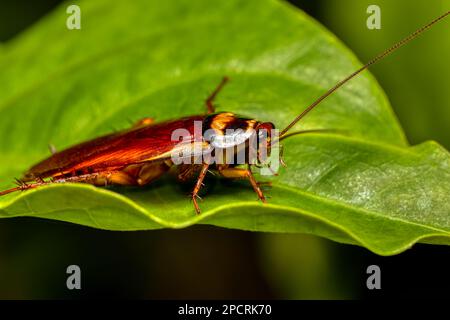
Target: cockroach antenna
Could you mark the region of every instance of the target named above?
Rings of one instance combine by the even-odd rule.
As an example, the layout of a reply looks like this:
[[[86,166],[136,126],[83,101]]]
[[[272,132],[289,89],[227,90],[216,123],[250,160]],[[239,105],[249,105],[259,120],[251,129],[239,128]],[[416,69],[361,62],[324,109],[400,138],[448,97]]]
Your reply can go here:
[[[286,133],[306,115],[325,99],[346,83],[359,74],[363,71],[367,69],[372,65],[381,60],[396,50],[409,42],[428,29],[433,25],[443,19],[450,14],[450,11],[448,11],[424,26],[420,28],[405,38],[398,42],[388,49],[381,53],[376,56],[371,60],[363,66],[345,78],[340,81],[327,91],[310,105],[300,114],[286,127],[281,131],[280,136],[280,140],[285,137]]]

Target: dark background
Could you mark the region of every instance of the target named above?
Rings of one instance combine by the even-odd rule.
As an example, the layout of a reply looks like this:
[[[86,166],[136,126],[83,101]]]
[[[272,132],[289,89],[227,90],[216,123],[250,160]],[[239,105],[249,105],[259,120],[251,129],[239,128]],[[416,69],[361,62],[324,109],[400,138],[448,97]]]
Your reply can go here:
[[[0,220],[0,299],[121,297],[128,298],[184,299],[203,298],[240,298],[253,299],[284,298],[288,299],[349,298],[449,298],[450,276],[449,247],[424,245],[416,245],[411,249],[397,256],[379,257],[360,247],[339,244],[313,236],[254,233],[203,226],[197,226],[182,230],[160,230],[145,232],[112,232],[95,230],[81,226],[32,218],[17,218]],[[448,70],[443,58],[449,56],[448,26],[427,35],[411,49],[400,52],[372,69],[390,99],[411,143],[416,144],[432,138],[450,149],[449,115]],[[393,4],[385,1],[343,0],[291,0],[292,3],[306,11],[335,33],[364,61],[444,11],[444,1],[397,1]],[[42,0],[38,2],[26,1],[2,2],[0,6],[0,42],[6,42],[42,17],[61,2],[54,0]],[[379,4],[382,9],[382,30],[370,31],[365,28],[365,9],[370,4]],[[66,287],[66,267],[72,264],[80,265],[82,272],[82,291],[69,291]],[[371,263],[381,267],[381,290],[367,290],[366,285],[366,269]]]

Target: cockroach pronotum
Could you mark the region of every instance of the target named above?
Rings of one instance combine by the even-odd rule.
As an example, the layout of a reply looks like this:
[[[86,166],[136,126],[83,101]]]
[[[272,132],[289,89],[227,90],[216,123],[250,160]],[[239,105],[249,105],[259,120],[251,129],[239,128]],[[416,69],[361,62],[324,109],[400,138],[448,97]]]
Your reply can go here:
[[[201,213],[197,202],[198,194],[206,174],[211,170],[226,178],[243,178],[248,180],[261,201],[266,202],[265,197],[252,172],[252,166],[264,165],[268,155],[275,143],[293,135],[306,132],[300,131],[288,133],[303,117],[339,88],[373,64],[382,59],[417,36],[448,15],[448,11],[378,55],[363,66],[333,86],[310,105],[276,136],[272,134],[275,128],[273,124],[239,116],[229,112],[215,112],[214,99],[228,79],[226,76],[206,100],[206,114],[196,115],[174,120],[156,123],[150,118],[144,118],[130,129],[100,137],[74,146],[62,151],[53,153],[50,157],[31,167],[18,182],[16,187],[0,192],[1,195],[52,184],[73,182],[93,184],[97,186],[112,185],[129,185],[142,186],[148,184],[167,172],[172,167],[176,167],[179,180],[186,180],[194,175],[198,177],[191,195],[196,212]],[[228,161],[216,162],[206,161],[213,155],[229,158],[230,150],[245,154],[243,163]],[[185,160],[190,158],[191,162],[175,162],[173,156],[178,153]],[[173,133],[178,130],[186,133],[181,134],[182,142],[173,138]],[[202,125],[200,136],[194,132],[198,123]],[[258,138],[257,143],[249,143],[254,137]],[[283,164],[280,154],[276,160]],[[203,156],[208,153],[209,158]]]

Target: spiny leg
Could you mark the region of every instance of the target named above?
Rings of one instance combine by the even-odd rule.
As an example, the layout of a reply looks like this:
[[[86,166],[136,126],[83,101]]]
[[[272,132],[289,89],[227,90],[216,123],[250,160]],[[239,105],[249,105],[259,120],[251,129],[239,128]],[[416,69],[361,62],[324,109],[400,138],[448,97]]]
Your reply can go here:
[[[248,178],[254,190],[257,194],[260,200],[264,203],[266,203],[266,199],[260,187],[260,183],[257,182],[250,168],[250,166],[247,170]]]
[[[43,179],[36,180],[36,182],[32,182],[30,183],[24,182],[18,179],[14,179],[16,180],[17,187],[14,187],[0,192],[0,196],[1,196],[18,191],[24,191],[30,189],[37,188],[42,186],[49,185],[61,182],[56,180],[46,181],[41,180]]]
[[[235,178],[248,179],[250,182],[255,192],[258,196],[258,197],[264,204],[266,201],[266,199],[260,187],[260,183],[258,183],[254,177],[249,165],[248,169],[236,168],[218,168],[219,174],[226,178]]]
[[[226,75],[212,93],[207,99],[206,101],[207,113],[210,114],[215,112],[215,107],[213,103],[213,102],[215,98],[219,92],[228,81],[229,79]]]
[[[203,181],[205,177],[207,172],[208,172],[209,164],[203,164],[195,186],[193,191],[192,194],[192,198],[197,215],[198,214],[200,214],[200,209],[197,202],[198,193],[201,188],[203,185]]]
[[[0,197],[1,196],[18,191],[23,191],[29,188],[27,183],[21,181],[18,179],[16,179],[16,183],[17,187],[15,187],[1,191],[0,193]]]
[[[97,186],[120,185],[125,185],[130,186],[138,184],[134,176],[130,175],[129,173],[122,170],[114,170],[110,171],[105,171],[69,177],[64,177],[60,178],[56,177],[51,181],[47,184],[56,183],[84,183],[91,184]]]
[[[121,171],[106,171],[104,172],[94,173],[77,176],[69,177],[55,178],[49,181],[45,181],[38,177],[35,182],[27,183],[17,179],[16,180],[17,185],[19,186],[0,192],[0,196],[6,195],[6,194],[18,191],[23,191],[36,188],[47,185],[62,183],[85,183],[92,184],[98,186],[105,186],[109,184],[124,185],[136,185],[137,183],[135,179],[131,176],[125,172]]]

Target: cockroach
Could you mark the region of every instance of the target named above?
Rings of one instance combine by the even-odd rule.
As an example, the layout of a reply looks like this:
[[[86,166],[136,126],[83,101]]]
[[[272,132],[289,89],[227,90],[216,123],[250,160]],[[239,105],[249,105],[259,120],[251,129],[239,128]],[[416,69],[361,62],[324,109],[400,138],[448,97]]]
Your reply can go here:
[[[321,102],[350,80],[374,64],[410,41],[439,21],[449,15],[448,11],[375,57],[366,64],[339,82],[323,94],[295,118],[278,136],[266,133],[272,132],[275,127],[272,123],[259,121],[227,112],[215,112],[214,99],[228,80],[226,76],[206,100],[206,114],[190,116],[175,120],[156,123],[150,118],[144,118],[129,129],[97,138],[74,146],[59,152],[55,152],[48,158],[31,167],[18,182],[16,187],[0,192],[0,196],[13,192],[26,190],[52,184],[73,182],[78,183],[89,183],[97,186],[114,185],[142,186],[150,183],[169,171],[170,167],[177,167],[179,180],[186,180],[194,175],[198,176],[191,195],[195,210],[199,215],[200,211],[197,201],[199,191],[208,172],[218,173],[221,177],[247,179],[262,202],[267,200],[253,174],[252,167],[263,163],[267,157],[259,157],[263,146],[269,153],[274,144],[288,137],[305,131],[288,132],[307,114]],[[246,154],[257,154],[256,161],[250,161],[251,156],[245,157],[245,168],[237,164],[229,163],[212,163],[208,161],[194,161],[190,163],[175,163],[171,155],[182,152],[184,159],[198,160],[200,155],[208,151],[209,155],[219,153],[231,149],[239,149]],[[183,143],[173,139],[172,133],[177,130],[184,130]],[[199,138],[194,132],[196,123],[202,123],[202,131]],[[249,141],[252,135],[260,137],[255,149],[254,144],[250,145]],[[283,162],[280,154],[278,161]],[[206,131],[210,132],[206,139]],[[230,134],[229,129],[235,129]]]

